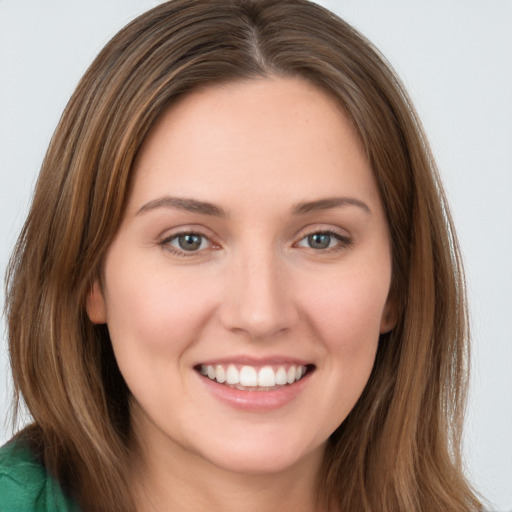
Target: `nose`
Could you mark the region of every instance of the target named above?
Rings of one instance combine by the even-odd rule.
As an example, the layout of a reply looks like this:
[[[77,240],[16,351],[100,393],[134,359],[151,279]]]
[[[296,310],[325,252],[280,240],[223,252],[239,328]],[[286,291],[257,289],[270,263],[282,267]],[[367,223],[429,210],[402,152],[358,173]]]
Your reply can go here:
[[[294,300],[292,281],[289,270],[285,268],[287,265],[269,251],[264,255],[262,250],[248,255],[240,255],[231,265],[220,312],[220,318],[225,328],[233,332],[243,333],[251,339],[260,340],[273,337],[290,329],[294,326],[299,318],[299,312]]]

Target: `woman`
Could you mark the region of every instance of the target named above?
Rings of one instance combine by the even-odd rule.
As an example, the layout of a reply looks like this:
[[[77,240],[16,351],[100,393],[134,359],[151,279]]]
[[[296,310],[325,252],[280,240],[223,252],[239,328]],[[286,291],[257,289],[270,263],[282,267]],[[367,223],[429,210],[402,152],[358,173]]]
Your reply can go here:
[[[306,1],[178,0],[161,5],[132,22],[105,47],[81,81],[64,114],[45,158],[31,209],[10,267],[7,306],[11,359],[17,396],[24,399],[35,421],[2,450],[0,486],[6,509],[75,508],[82,510],[210,510],[405,511],[422,510],[465,511],[482,509],[460,469],[460,432],[466,382],[467,324],[461,264],[448,210],[420,124],[401,85],[377,51],[352,28],[327,11]]]

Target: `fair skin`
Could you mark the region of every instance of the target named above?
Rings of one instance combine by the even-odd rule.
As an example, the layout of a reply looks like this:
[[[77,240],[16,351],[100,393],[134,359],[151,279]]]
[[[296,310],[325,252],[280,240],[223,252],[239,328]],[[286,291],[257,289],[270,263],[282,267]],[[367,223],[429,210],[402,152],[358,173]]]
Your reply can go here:
[[[312,512],[315,508],[315,490],[328,436],[343,422],[362,392],[372,369],[380,334],[393,328],[393,309],[388,299],[391,276],[391,260],[388,228],[373,174],[353,128],[334,100],[302,79],[273,77],[215,86],[190,94],[172,106],[161,118],[144,143],[134,167],[135,177],[123,222],[106,255],[101,282],[96,282],[86,304],[91,321],[108,325],[117,361],[132,395],[133,435],[137,449],[133,464],[134,484],[141,496],[140,510],[153,506],[155,510],[246,512],[269,510]]]

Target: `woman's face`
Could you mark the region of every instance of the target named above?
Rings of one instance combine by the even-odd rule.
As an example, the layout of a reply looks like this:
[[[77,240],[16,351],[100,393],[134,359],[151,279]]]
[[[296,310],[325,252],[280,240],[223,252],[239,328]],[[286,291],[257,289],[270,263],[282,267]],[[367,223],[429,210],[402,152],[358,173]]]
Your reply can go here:
[[[107,322],[117,362],[132,395],[132,412],[136,435],[152,455],[189,464],[210,463],[233,472],[260,473],[282,471],[308,460],[321,460],[327,437],[343,422],[363,391],[373,365],[380,334],[393,326],[393,307],[387,302],[391,276],[391,257],[387,224],[372,171],[350,122],[332,98],[300,79],[276,78],[245,81],[212,87],[186,96],[163,115],[145,142],[135,164],[133,187],[122,224],[108,251],[103,268],[103,283],[96,283],[88,299],[88,312],[93,323]]]

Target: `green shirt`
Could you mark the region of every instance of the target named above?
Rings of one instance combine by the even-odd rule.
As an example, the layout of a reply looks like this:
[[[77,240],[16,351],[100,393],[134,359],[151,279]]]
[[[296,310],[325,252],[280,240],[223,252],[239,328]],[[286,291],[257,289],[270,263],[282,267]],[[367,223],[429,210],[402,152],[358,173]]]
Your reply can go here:
[[[0,512],[79,512],[79,508],[68,498],[63,493],[58,483],[47,473],[45,469],[36,459],[28,447],[20,441],[12,441],[0,448]]]

